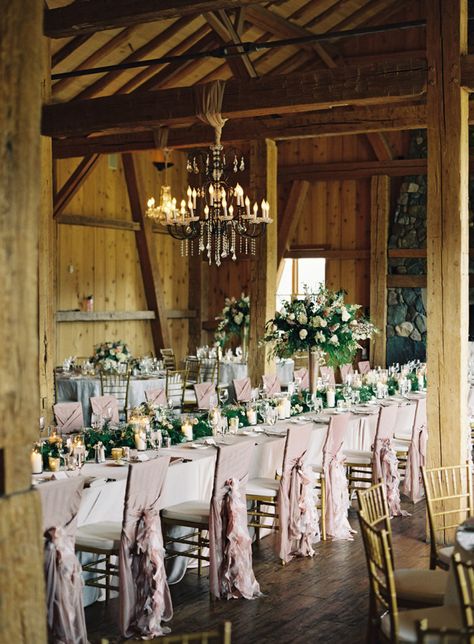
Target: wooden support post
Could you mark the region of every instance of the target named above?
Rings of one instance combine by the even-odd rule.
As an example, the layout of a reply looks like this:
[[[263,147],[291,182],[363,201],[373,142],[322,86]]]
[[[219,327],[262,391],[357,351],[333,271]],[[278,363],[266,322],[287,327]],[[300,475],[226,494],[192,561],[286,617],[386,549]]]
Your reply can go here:
[[[2,571],[0,609],[1,641],[18,644],[47,643],[46,632],[41,508],[38,493],[31,489],[30,451],[32,442],[38,437],[39,400],[38,391],[38,230],[40,218],[40,125],[42,66],[42,22],[43,2],[39,0],[17,0],[0,13],[0,76],[2,80],[2,107],[0,114],[0,269],[2,284],[0,295],[2,312],[0,330],[6,349],[0,353],[0,413],[2,420],[0,431],[0,567]]]
[[[467,0],[433,0],[427,4],[427,54],[429,74],[427,101],[428,161],[427,260],[428,347],[427,356],[428,399],[427,404],[429,436],[428,449],[428,466],[446,466],[464,463],[467,457],[467,351],[468,329],[468,93],[461,87],[460,78],[461,56],[467,53]]]
[[[97,162],[99,158],[99,154],[92,154],[92,155],[85,157],[79,164],[76,169],[63,186],[54,197],[54,202],[53,217],[56,218],[64,209],[74,196]]]
[[[39,377],[40,402],[41,412],[48,426],[52,421],[52,406],[54,402],[54,377],[53,373],[56,362],[56,333],[55,320],[56,298],[56,276],[57,224],[53,217],[52,154],[52,143],[50,138],[41,136],[41,205],[39,235],[38,277],[38,297]],[[44,76],[42,86],[42,99],[45,103],[50,99],[51,93],[50,68],[50,43],[49,39],[44,38],[43,50],[45,59],[43,64]]]
[[[250,153],[250,195],[260,202],[265,194],[270,206],[270,216],[273,220],[272,224],[268,225],[265,236],[257,241],[257,251],[252,263],[252,271],[250,283],[250,296],[251,310],[249,352],[251,359],[249,363],[249,374],[254,385],[259,384],[261,377],[264,373],[272,373],[275,369],[275,360],[269,360],[269,347],[259,347],[259,340],[263,338],[265,322],[274,316],[276,303],[277,237],[278,230],[277,219],[277,148],[275,142],[271,140],[266,140],[261,142],[252,142]]]
[[[310,185],[308,181],[293,180],[284,211],[279,219],[278,226],[278,244],[277,267],[277,284],[283,267],[284,256],[290,245],[291,240],[295,232],[305,204],[308,191]]]
[[[387,284],[388,262],[387,256],[388,238],[388,227],[390,208],[390,176],[384,175],[380,176],[373,176],[371,182],[371,253],[370,276],[370,318],[381,332],[375,336],[371,342],[371,360],[373,365],[379,366],[385,366],[386,360],[387,295]]]
[[[155,312],[155,319],[151,321],[151,325],[155,354],[159,356],[159,349],[171,346],[170,336],[164,303],[162,281],[156,253],[155,238],[153,234],[151,221],[143,216],[144,202],[140,196],[133,158],[131,154],[122,154],[122,160],[133,222],[134,221],[140,224],[140,230],[135,231],[137,249],[140,262],[144,287],[148,308]]]

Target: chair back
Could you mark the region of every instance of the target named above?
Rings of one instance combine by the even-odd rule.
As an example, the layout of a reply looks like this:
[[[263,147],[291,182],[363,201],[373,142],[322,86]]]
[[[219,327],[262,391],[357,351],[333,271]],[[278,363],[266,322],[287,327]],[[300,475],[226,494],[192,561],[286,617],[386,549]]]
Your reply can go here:
[[[197,406],[199,410],[209,410],[211,406],[213,395],[216,394],[216,386],[214,382],[202,382],[204,383],[194,384],[194,389],[196,397],[197,402]]]
[[[415,420],[417,404],[402,404],[398,406],[396,422],[396,436],[402,435],[408,439],[413,437],[413,433],[415,426]]]
[[[164,554],[160,515],[160,501],[170,460],[169,456],[155,459],[140,463],[130,464],[127,479],[119,556],[120,596],[120,627],[123,637],[144,636],[149,639],[163,634],[159,622],[171,620],[173,612],[164,564]]]
[[[163,361],[163,365],[166,370],[170,369],[172,370],[176,370],[176,360],[173,348],[164,348],[160,350]]]
[[[398,412],[398,405],[393,404],[394,405],[381,406],[380,405],[376,431],[375,442],[387,440],[392,440],[394,435]]]
[[[445,627],[437,628],[429,626],[428,619],[416,621],[417,644],[451,644],[455,642],[458,644],[474,644],[474,628],[460,629],[449,628]]]
[[[393,552],[390,514],[387,501],[385,486],[381,483],[371,485],[369,488],[362,489],[360,488],[356,490],[359,508],[365,519],[372,528],[379,529],[384,529],[387,533],[388,537],[387,541],[393,566]]]
[[[337,416],[331,416],[325,441],[323,448],[323,464],[330,461],[333,458],[337,456],[341,449],[350,423],[350,414],[344,414]]]
[[[474,628],[474,563],[471,561],[463,561],[459,553],[454,553],[453,557],[454,571],[461,608],[461,612],[463,621],[464,628]]]
[[[419,432],[421,428],[426,427],[427,423],[427,407],[426,409],[427,402],[425,397],[418,399],[416,403],[416,408],[414,420],[414,426],[413,424],[414,431]]]
[[[193,356],[188,356],[185,360],[185,368],[187,371],[187,379],[186,386],[191,386],[195,384],[200,382],[200,372],[201,362],[197,357]]]
[[[385,530],[372,527],[362,512],[358,512],[359,523],[363,540],[369,576],[370,592],[370,613],[369,618],[372,626],[378,628],[381,616],[388,611],[390,622],[390,642],[398,642],[398,609],[390,546],[390,534]]]
[[[304,461],[310,443],[312,431],[312,424],[310,423],[297,427],[295,426],[288,427],[287,431],[282,468],[282,476],[289,473],[293,467],[296,461],[300,459]]]
[[[218,358],[202,358],[200,365],[200,377],[201,381],[219,383],[219,368],[220,364]]]
[[[51,482],[39,486],[42,508],[42,519],[45,542],[44,553],[44,567],[46,587],[48,633],[50,641],[73,642],[87,642],[87,637],[82,594],[82,573],[80,564],[75,554],[75,535],[77,527],[77,516],[80,506],[84,483],[82,476]]]
[[[298,377],[300,380],[300,391],[307,389],[309,389],[309,372],[308,368],[304,367],[299,369],[294,370],[293,376],[295,381]]]
[[[92,413],[103,418],[109,417],[112,423],[119,423],[119,404],[116,398],[111,395],[104,395],[102,396],[95,396],[90,398],[91,407]]]
[[[429,529],[430,533],[430,567],[435,568],[440,562],[437,549],[438,543],[445,543],[453,540],[453,531],[460,523],[473,516],[474,512],[472,481],[470,469],[470,464],[432,468],[421,467],[427,505]]]
[[[187,378],[187,370],[166,370],[166,395],[168,400],[171,398],[174,407],[182,407],[185,390],[185,385]]]
[[[347,376],[352,375],[353,373],[353,369],[352,364],[342,364],[344,365],[340,365],[339,370],[340,370],[341,380],[343,383],[346,381]]]
[[[59,430],[61,434],[67,434],[76,431],[81,430],[84,426],[83,411],[81,402],[62,402],[60,403],[56,403],[53,407],[54,416]]]
[[[164,386],[160,388],[145,390],[145,397],[147,402],[152,405],[164,406],[168,405],[167,404],[166,390]]]
[[[249,402],[251,399],[251,382],[250,377],[246,377],[241,379],[234,379],[233,382],[234,389],[237,402]]]
[[[122,419],[126,420],[128,401],[130,373],[123,374],[107,373],[101,372],[100,376],[101,384],[101,395],[104,396],[108,395],[113,397],[118,401],[119,411],[119,415]]]
[[[361,375],[365,375],[369,372],[371,368],[370,361],[359,361],[358,364],[358,370]]]
[[[263,384],[267,395],[271,396],[281,392],[281,384],[277,374],[264,374],[262,377]]]
[[[293,356],[294,365],[294,369],[307,368],[308,368],[309,358],[308,352],[306,351],[307,352],[295,353]]]
[[[335,385],[335,376],[334,369],[333,367],[325,366],[321,366],[320,369],[321,376],[323,379],[327,379],[328,384],[333,385]]]

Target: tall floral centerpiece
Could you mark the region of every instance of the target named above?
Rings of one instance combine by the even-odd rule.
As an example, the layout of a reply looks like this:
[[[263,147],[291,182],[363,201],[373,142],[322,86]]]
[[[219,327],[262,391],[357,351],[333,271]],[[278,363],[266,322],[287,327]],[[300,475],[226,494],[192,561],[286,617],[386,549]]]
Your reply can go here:
[[[119,372],[126,369],[128,364],[132,357],[130,350],[126,343],[120,340],[113,342],[104,342],[94,347],[94,354],[91,359],[91,361],[96,367],[105,372]]]
[[[310,389],[314,391],[318,365],[326,363],[331,366],[350,363],[359,347],[359,341],[371,337],[376,331],[375,325],[359,314],[360,305],[344,303],[344,291],[333,291],[322,286],[316,293],[310,293],[306,286],[304,298],[284,301],[281,310],[275,313],[275,317],[266,323],[264,341],[273,344],[272,353],[275,357],[286,358],[297,352],[308,351],[309,355]]]
[[[233,297],[225,299],[225,305],[219,318],[215,318],[220,320],[216,331],[215,338],[216,343],[223,347],[228,339],[235,337],[239,339],[242,347],[242,357],[243,361],[247,360],[250,317],[250,301],[249,296],[242,293],[240,298],[237,299]]]

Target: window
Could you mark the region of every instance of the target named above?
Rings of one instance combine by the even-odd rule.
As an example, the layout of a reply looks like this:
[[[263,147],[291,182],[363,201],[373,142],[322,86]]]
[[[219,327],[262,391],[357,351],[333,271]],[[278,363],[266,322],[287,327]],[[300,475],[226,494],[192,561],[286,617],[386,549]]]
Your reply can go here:
[[[325,284],[325,266],[326,260],[322,258],[303,258],[299,259],[284,259],[284,266],[277,289],[276,304],[276,309],[280,310],[283,301],[292,298],[301,298],[304,294],[304,286],[307,285],[312,292],[316,291],[320,284]]]

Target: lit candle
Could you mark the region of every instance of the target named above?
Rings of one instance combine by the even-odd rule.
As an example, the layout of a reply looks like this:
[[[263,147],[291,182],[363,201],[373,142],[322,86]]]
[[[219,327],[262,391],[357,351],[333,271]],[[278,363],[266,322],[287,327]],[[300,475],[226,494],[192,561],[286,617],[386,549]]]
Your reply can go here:
[[[146,449],[146,436],[147,435],[142,432],[138,432],[134,434],[134,436],[135,446],[138,451],[145,451]]]
[[[250,216],[250,200],[248,196],[245,199],[245,204],[247,215]]]
[[[257,423],[257,413],[255,409],[251,408],[249,408],[246,413],[249,425],[256,425]]]
[[[241,195],[243,191],[239,183],[237,183],[235,187],[234,193],[236,197],[236,205],[238,206],[243,205],[241,202]]]
[[[258,206],[256,202],[255,201],[253,208],[253,214],[254,218],[256,218],[258,214]]]
[[[31,460],[32,474],[41,474],[43,471],[43,463],[42,454],[39,448],[35,447],[31,454]]]
[[[186,440],[191,441],[193,440],[193,427],[191,423],[187,420],[183,422],[181,426],[181,430],[186,439]]]
[[[282,399],[276,408],[278,412],[278,418],[281,420],[286,418],[286,405],[284,400],[283,401]]]
[[[206,205],[204,208],[204,213],[206,221],[209,217],[209,207]]]
[[[196,207],[196,201],[197,193],[195,187],[192,191],[193,206],[194,210]]]
[[[291,416],[291,402],[289,398],[285,398],[284,400],[285,406],[285,418],[290,418]]]
[[[335,406],[335,390],[332,388],[328,388],[326,393],[327,403],[327,407],[330,408],[334,408]]]

